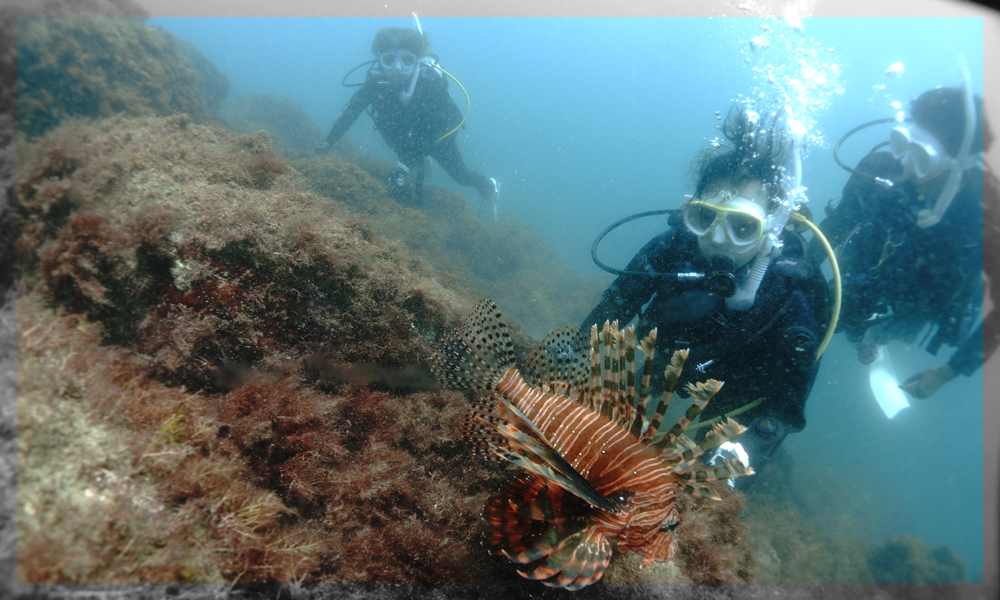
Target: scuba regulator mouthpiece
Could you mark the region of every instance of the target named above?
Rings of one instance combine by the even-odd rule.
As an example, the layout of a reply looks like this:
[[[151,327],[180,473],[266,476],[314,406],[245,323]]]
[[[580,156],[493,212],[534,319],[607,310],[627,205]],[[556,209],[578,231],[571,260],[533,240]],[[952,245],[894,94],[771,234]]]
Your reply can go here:
[[[731,297],[736,293],[737,287],[736,279],[733,273],[734,269],[734,262],[731,258],[723,256],[713,256],[711,259],[711,272],[707,274],[705,284],[706,291],[711,295],[725,299]]]

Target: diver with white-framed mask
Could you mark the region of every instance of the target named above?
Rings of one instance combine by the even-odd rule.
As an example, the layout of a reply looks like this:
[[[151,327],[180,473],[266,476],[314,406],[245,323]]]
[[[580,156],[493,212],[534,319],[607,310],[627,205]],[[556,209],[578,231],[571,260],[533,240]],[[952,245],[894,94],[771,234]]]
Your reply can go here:
[[[893,340],[921,345],[934,356],[943,344],[957,349],[946,362],[910,376],[897,386],[918,400],[929,397],[958,375],[972,376],[1000,344],[1000,322],[994,310],[979,323],[983,300],[983,269],[997,290],[994,262],[988,258],[998,253],[997,225],[984,227],[984,217],[996,219],[999,184],[994,174],[983,166],[982,155],[993,139],[983,115],[982,98],[972,93],[967,71],[962,64],[963,84],[957,87],[941,87],[928,90],[910,102],[902,120],[887,118],[866,123],[849,131],[835,146],[836,162],[852,173],[838,202],[827,207],[827,216],[819,226],[836,248],[843,275],[844,301],[840,325],[865,365],[884,355],[884,346]],[[888,140],[877,145],[852,169],[839,159],[840,145],[859,129],[889,123]],[[984,245],[994,251],[984,253]]]
[[[827,283],[802,234],[808,223],[801,205],[805,195],[798,181],[801,173],[798,143],[789,134],[789,117],[783,109],[760,114],[736,104],[722,126],[725,142],[708,150],[696,161],[697,180],[693,195],[687,196],[681,208],[641,214],[668,213],[670,229],[649,241],[623,270],[609,269],[594,257],[598,265],[619,275],[581,325],[586,332],[593,325],[616,320],[623,326],[637,317],[636,335],[640,337],[656,326],[661,350],[654,359],[652,373],[662,373],[673,350],[688,348],[690,352],[677,389],[690,382],[714,378],[727,383],[700,415],[705,422],[728,413],[750,430],[737,440],[748,455],[750,464],[760,475],[787,434],[805,428],[804,406],[818,371],[819,359],[832,331],[833,312]],[[659,395],[663,377],[652,377],[652,396]],[[737,482],[737,488],[752,485],[748,482]],[[639,215],[620,220],[614,227]]]
[[[433,158],[457,184],[476,188],[482,202],[481,207],[496,219],[499,185],[497,181],[465,166],[455,138],[456,132],[465,125],[465,117],[449,94],[448,78],[452,79],[464,90],[460,83],[438,63],[436,57],[429,52],[430,46],[427,36],[420,30],[388,27],[380,30],[373,40],[371,51],[375,58],[359,65],[349,72],[342,83],[346,87],[359,87],[348,102],[324,141],[315,150],[317,154],[326,154],[351,127],[363,112],[367,111],[381,137],[398,156],[397,168],[383,178],[389,195],[394,198],[422,203],[424,199],[423,183],[428,170],[429,158]],[[369,66],[363,83],[347,83],[347,78],[358,69]]]

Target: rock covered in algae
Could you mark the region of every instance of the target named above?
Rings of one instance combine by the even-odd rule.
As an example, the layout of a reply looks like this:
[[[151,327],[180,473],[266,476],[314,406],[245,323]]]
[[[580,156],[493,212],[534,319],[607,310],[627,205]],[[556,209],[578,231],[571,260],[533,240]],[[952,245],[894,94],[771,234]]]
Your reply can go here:
[[[30,136],[39,136],[70,117],[106,117],[115,114],[126,114],[134,116],[188,114],[197,121],[207,121],[229,90],[229,80],[192,45],[159,28],[150,27],[140,20],[75,17],[71,18],[26,18],[18,20],[17,39],[17,109],[19,130]]]

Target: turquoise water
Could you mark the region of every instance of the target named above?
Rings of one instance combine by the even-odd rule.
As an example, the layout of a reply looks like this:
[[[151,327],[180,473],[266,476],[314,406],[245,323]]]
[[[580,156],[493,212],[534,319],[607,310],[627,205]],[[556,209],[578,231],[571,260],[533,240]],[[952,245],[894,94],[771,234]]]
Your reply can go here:
[[[423,19],[422,24],[443,67],[461,81],[472,99],[468,122],[457,139],[469,166],[501,181],[500,217],[529,223],[542,232],[570,267],[580,273],[599,273],[589,258],[593,238],[611,222],[639,211],[677,207],[694,186],[688,165],[718,136],[719,114],[749,97],[781,98],[808,129],[810,148],[803,165],[810,207],[818,221],[828,200],[837,198],[849,175],[833,162],[832,146],[850,127],[898,112],[911,99],[931,87],[960,84],[958,56],[966,59],[976,94],[982,94],[983,48],[981,19],[805,19],[800,24],[771,19]],[[918,401],[890,421],[884,417],[867,386],[867,371],[841,336],[835,338],[828,351],[807,408],[808,428],[785,443],[799,466],[809,465],[827,484],[841,487],[868,522],[862,534],[876,543],[894,532],[909,532],[930,545],[949,544],[966,560],[971,576],[982,569],[982,374],[954,381],[928,401]],[[148,21],[192,42],[231,79],[231,94],[266,93],[291,98],[327,131],[354,90],[340,86],[345,72],[370,58],[370,40],[382,26],[413,27],[413,19],[156,19]],[[651,219],[631,223],[606,239],[600,258],[621,267],[664,223]],[[950,348],[935,359],[918,347],[889,346],[899,379],[946,360]],[[362,152],[396,162],[363,115],[349,133]],[[887,133],[878,128],[853,136],[840,153],[851,166]],[[476,205],[475,192],[458,187],[438,168],[430,182],[462,193]],[[465,110],[465,96],[452,84],[453,98]],[[898,61],[903,73],[889,70]]]

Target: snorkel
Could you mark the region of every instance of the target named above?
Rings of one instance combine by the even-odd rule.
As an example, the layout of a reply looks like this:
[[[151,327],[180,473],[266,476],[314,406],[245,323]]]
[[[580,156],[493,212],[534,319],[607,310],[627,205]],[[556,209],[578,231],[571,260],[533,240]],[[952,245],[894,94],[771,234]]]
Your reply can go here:
[[[783,193],[779,197],[779,208],[769,216],[767,229],[749,272],[747,279],[734,295],[726,299],[726,304],[729,309],[744,311],[753,307],[758,289],[772,258],[779,256],[782,244],[780,236],[792,213],[808,200],[804,189],[801,185],[801,162],[802,142],[805,132],[804,125],[792,117],[790,108],[786,106],[787,117],[784,122],[785,126],[780,133],[787,147],[786,164],[780,167],[783,171],[782,185]]]
[[[414,66],[410,82],[409,87],[400,94],[400,100],[404,106],[407,105],[412,97],[419,75],[421,67],[427,58],[426,56],[420,58]],[[423,35],[422,28],[418,17],[415,12],[412,13],[418,32],[422,37]]]
[[[467,108],[462,120],[458,125],[451,130],[440,137],[435,143],[439,143],[457,131],[466,121],[471,109],[471,101],[467,91],[458,79],[439,65],[434,55],[427,55],[420,58],[414,68],[409,87],[400,94],[400,100],[404,106],[408,104],[413,95],[420,71],[423,66],[431,67],[436,72],[440,75],[442,73],[452,79],[462,90],[465,95],[467,102]],[[413,18],[418,31],[423,36],[422,28],[417,14],[412,12]]]
[[[400,100],[404,106],[408,104],[411,99],[414,92],[417,81],[419,77],[420,71],[427,57],[421,57],[414,66],[410,79],[409,86],[404,90],[400,92]]]
[[[964,172],[977,164],[978,159],[970,161],[970,150],[975,132],[976,114],[968,69],[964,57],[959,55],[959,66],[963,79],[963,96],[965,116],[965,125],[959,154],[955,159],[951,159],[950,171],[940,194],[931,209],[922,209],[918,212],[916,225],[921,228],[930,227],[938,223],[951,204],[961,185]]]

